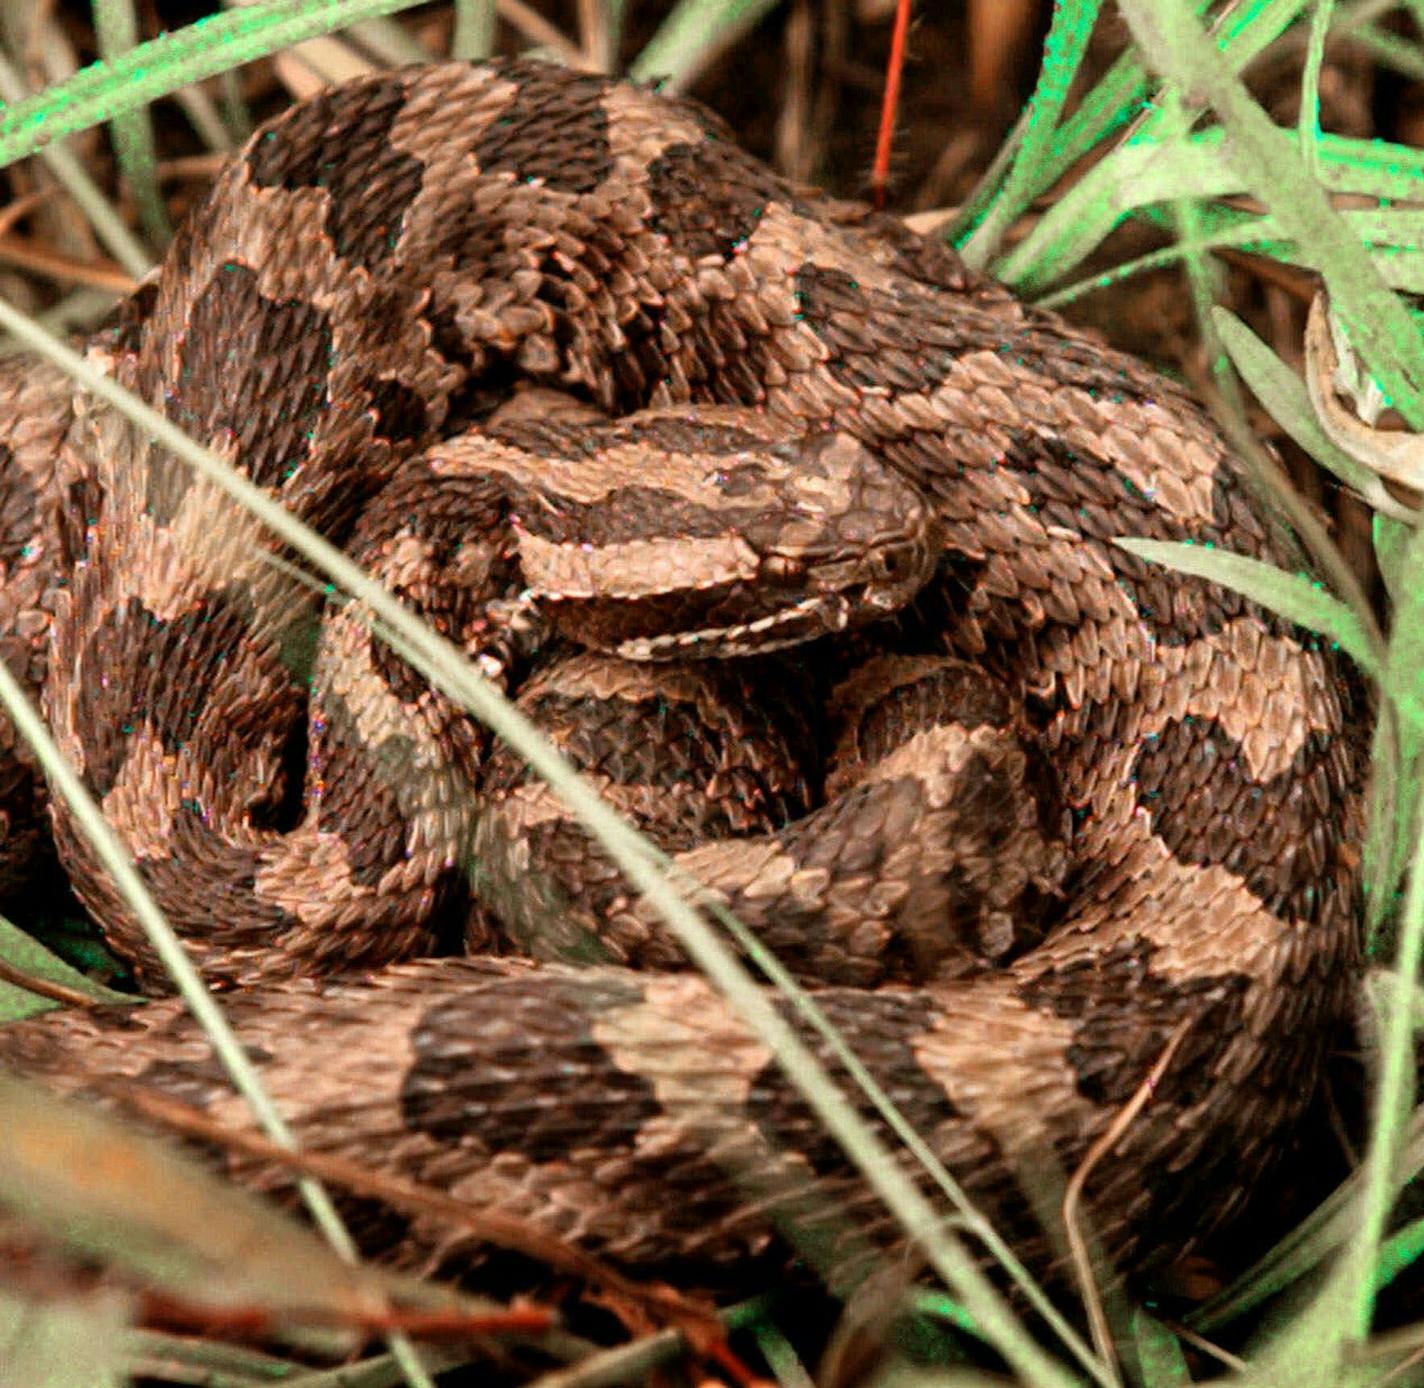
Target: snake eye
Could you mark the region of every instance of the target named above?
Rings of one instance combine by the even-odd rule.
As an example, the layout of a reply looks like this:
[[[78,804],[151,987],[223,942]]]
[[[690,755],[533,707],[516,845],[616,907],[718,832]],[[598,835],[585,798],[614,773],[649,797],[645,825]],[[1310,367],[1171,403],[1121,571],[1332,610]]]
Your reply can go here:
[[[785,581],[793,580],[805,573],[805,566],[801,560],[792,556],[783,554],[773,554],[763,559],[760,569],[763,577]]]

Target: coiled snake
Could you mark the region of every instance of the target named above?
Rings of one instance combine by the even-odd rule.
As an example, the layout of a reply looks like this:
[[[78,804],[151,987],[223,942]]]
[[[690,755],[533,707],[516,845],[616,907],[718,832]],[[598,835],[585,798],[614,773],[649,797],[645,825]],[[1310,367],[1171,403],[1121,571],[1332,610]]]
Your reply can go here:
[[[793,189],[737,147],[700,106],[532,63],[407,68],[304,100],[255,136],[180,234],[160,271],[96,344],[121,380],[353,553],[512,690],[603,789],[784,955],[934,1150],[1032,1255],[1045,1256],[1018,1175],[1048,1154],[1070,1172],[1176,1036],[1152,1099],[1087,1181],[1093,1227],[1123,1267],[1144,1267],[1235,1209],[1305,1105],[1355,965],[1361,709],[1335,657],[1300,630],[1209,583],[1139,563],[1112,537],[1190,538],[1294,568],[1299,562],[1202,411],[1176,386],[969,273],[949,250],[868,209]],[[209,974],[303,1142],[379,1162],[643,1268],[671,1258],[723,1264],[767,1247],[777,1224],[819,1236],[829,1261],[897,1234],[757,1041],[537,786],[337,607],[310,653],[316,598],[279,567],[260,528],[126,425],[32,372],[0,393],[10,665],[40,679],[52,727]],[[239,1120],[206,1048],[174,1002],[52,1017],[0,1035],[0,1059],[70,1089],[127,1076]],[[146,984],[160,985],[152,955],[62,809],[54,835],[77,890]],[[12,844],[24,847],[25,766],[14,763]],[[455,931],[473,956],[406,963]],[[404,1250],[440,1237],[408,1224]]]

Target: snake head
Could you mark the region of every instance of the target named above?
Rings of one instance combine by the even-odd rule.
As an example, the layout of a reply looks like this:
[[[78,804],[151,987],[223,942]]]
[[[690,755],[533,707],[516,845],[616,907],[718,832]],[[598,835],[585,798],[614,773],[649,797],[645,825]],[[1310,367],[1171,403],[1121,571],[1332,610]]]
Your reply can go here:
[[[618,486],[606,479],[596,507],[559,496],[545,473],[540,494],[513,507],[521,564],[529,590],[554,627],[579,644],[639,660],[726,657],[770,651],[869,623],[906,606],[933,572],[939,549],[932,509],[911,486],[846,433],[825,432],[795,437],[784,426],[746,412],[704,409],[700,413],[657,411],[634,452],[628,434],[641,417],[619,423],[597,464],[619,472]]]

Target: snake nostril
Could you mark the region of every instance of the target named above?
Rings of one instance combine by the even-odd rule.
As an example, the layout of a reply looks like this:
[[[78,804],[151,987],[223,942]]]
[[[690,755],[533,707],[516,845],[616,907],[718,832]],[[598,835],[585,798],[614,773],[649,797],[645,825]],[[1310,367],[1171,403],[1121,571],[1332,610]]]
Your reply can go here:
[[[909,576],[911,568],[908,555],[901,549],[893,548],[881,552],[878,559],[879,576],[885,581],[891,583],[899,583]]]

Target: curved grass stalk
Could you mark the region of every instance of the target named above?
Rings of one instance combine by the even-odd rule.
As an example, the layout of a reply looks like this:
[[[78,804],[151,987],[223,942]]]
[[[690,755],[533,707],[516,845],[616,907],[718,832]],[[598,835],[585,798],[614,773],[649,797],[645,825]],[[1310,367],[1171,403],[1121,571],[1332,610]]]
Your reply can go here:
[[[95,63],[68,80],[38,94],[0,109],[0,168],[37,152],[57,139],[137,109],[184,86],[362,20],[389,15],[414,6],[421,0],[263,0],[242,9],[211,17],[170,34],[137,45],[109,63]]]

